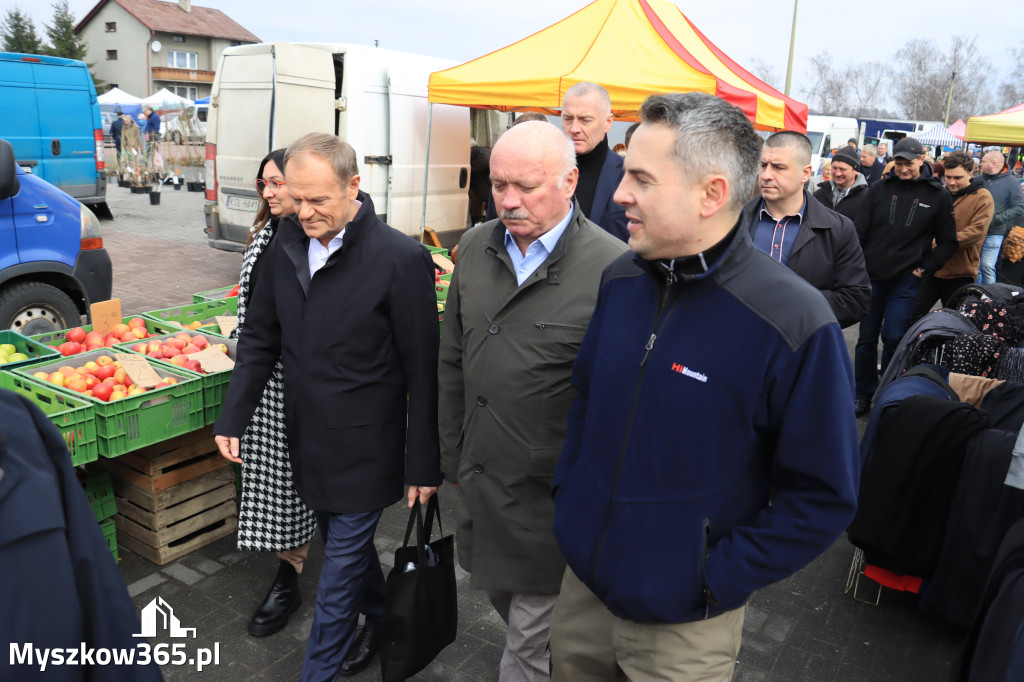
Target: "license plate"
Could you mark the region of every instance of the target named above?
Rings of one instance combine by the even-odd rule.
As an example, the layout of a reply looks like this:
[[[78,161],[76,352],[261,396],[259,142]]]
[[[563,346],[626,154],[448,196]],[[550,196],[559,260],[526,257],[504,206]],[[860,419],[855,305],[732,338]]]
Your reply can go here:
[[[252,212],[256,212],[258,208],[258,200],[256,199],[229,195],[226,198],[226,207],[238,210]]]

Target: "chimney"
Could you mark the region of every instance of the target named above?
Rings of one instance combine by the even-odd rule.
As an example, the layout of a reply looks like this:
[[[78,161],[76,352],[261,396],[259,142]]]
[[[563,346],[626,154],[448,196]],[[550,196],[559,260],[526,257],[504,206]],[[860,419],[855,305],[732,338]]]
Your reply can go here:
[[[180,7],[186,12],[191,13],[191,0],[179,0]]]

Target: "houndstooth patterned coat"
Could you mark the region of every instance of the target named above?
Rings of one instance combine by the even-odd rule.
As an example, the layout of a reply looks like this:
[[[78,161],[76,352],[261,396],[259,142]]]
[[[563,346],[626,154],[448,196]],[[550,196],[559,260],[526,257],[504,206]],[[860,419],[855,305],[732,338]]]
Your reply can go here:
[[[314,514],[299,497],[294,487],[291,464],[288,453],[284,416],[282,364],[279,359],[267,384],[260,402],[240,442],[240,456],[243,460],[241,502],[238,517],[238,547],[243,550],[278,551],[292,549],[310,541],[316,529]],[[235,339],[244,325],[245,311],[253,283],[250,279],[254,265],[266,249],[278,227],[276,217],[257,234],[244,253],[238,293],[238,325],[231,335]]]

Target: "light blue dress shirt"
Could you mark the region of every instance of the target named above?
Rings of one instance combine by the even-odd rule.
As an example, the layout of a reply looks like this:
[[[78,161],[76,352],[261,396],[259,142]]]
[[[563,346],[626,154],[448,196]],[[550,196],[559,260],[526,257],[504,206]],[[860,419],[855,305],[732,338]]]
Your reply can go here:
[[[531,243],[524,255],[513,237],[506,228],[504,242],[516,274],[518,284],[522,285],[525,280],[536,271],[539,266],[546,260],[566,228],[573,215],[573,209],[571,205],[568,213],[556,226]]]
[[[307,254],[310,276],[311,277],[326,264],[327,260],[342,246],[344,235],[347,229],[347,224],[339,234],[330,240],[326,248],[316,239],[310,239],[307,250]],[[361,203],[356,199],[357,213]]]

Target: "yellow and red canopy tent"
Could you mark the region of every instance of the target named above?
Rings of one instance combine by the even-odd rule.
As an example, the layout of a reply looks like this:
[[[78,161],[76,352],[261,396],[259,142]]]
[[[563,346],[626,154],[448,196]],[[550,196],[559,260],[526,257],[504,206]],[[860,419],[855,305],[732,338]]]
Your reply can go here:
[[[966,123],[965,139],[969,142],[984,144],[996,144],[1006,146],[1019,146],[1024,145],[1024,103],[995,114],[980,116],[971,116]]]
[[[635,120],[641,104],[652,93],[699,91],[715,95],[741,108],[757,129],[806,131],[808,106],[786,96],[746,71],[708,40],[673,3],[663,0],[596,0],[570,16],[522,40],[477,59],[431,75],[428,90],[428,102],[511,111],[535,111],[557,115],[565,92],[577,82],[592,81],[604,86],[610,94],[613,112],[618,120]]]

